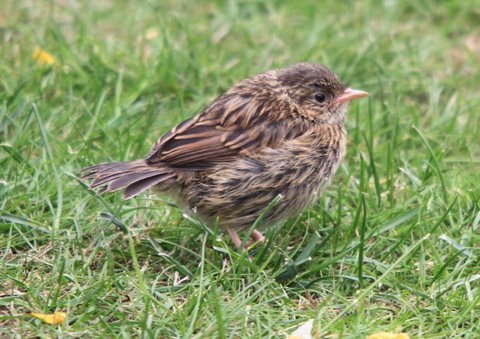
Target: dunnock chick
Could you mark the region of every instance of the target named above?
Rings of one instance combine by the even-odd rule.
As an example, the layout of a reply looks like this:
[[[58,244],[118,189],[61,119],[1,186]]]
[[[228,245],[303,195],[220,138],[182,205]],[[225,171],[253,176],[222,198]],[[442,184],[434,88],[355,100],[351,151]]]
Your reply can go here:
[[[85,178],[93,179],[91,188],[103,186],[100,191],[112,192],[123,188],[125,200],[131,198],[150,188],[173,196],[180,204],[194,211],[207,223],[219,222],[231,237],[234,244],[240,248],[241,240],[237,232],[248,229],[277,195],[282,195],[280,202],[266,213],[263,222],[267,225],[299,213],[308,204],[317,198],[335,173],[345,152],[346,138],[344,123],[348,102],[353,99],[366,96],[366,92],[347,88],[332,71],[325,66],[313,63],[298,63],[282,69],[272,70],[241,81],[215,100],[201,113],[179,124],[160,138],[144,159],[127,162],[115,162],[96,165],[84,169]],[[255,229],[251,235],[252,241],[263,241],[263,235]]]

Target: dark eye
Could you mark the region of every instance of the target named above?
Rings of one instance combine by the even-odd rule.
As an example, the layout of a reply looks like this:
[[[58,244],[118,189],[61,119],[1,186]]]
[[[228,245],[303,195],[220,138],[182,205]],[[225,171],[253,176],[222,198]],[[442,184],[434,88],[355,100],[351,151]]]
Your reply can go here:
[[[320,103],[326,102],[325,101],[326,97],[325,94],[321,93],[319,93],[315,95],[315,100]]]

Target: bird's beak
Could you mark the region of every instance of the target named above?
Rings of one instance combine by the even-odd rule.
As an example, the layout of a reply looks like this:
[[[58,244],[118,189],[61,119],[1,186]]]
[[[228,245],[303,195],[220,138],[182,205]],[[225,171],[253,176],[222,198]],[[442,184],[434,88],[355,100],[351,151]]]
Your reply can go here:
[[[368,93],[364,91],[350,88],[346,88],[343,93],[335,99],[332,103],[335,104],[339,104],[341,103],[350,101],[354,99],[366,96],[368,96]]]

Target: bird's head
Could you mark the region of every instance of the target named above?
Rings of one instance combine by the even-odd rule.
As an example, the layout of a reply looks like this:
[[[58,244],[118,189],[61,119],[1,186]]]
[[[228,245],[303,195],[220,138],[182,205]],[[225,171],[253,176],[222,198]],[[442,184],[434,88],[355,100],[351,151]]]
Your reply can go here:
[[[340,80],[331,70],[324,66],[316,63],[305,62],[292,65],[282,69],[278,70],[277,76],[278,80],[286,90],[289,97],[301,110],[305,114],[310,118],[321,123],[330,124],[342,124],[345,118],[348,102],[354,99],[369,95],[367,92],[346,87]]]

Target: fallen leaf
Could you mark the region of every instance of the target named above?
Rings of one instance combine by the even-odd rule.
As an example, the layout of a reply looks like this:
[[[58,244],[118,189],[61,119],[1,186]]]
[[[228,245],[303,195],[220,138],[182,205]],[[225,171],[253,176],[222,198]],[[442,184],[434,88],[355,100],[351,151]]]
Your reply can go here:
[[[303,323],[293,332],[289,335],[288,334],[287,339],[312,339],[312,331],[314,319],[311,319]]]
[[[155,28],[152,28],[148,29],[145,35],[145,38],[148,40],[152,40],[158,37],[158,30],[154,29]]]
[[[405,333],[400,333],[394,334],[396,333],[381,332],[379,332],[368,336],[367,339],[410,339],[410,337]]]
[[[65,319],[67,315],[63,312],[56,312],[52,314],[35,313],[31,312],[30,315],[39,319],[40,319],[49,324],[58,324],[62,323]]]
[[[53,55],[43,49],[37,48],[33,51],[32,56],[32,58],[38,62],[40,64],[45,64],[52,65],[57,63],[56,59]]]

